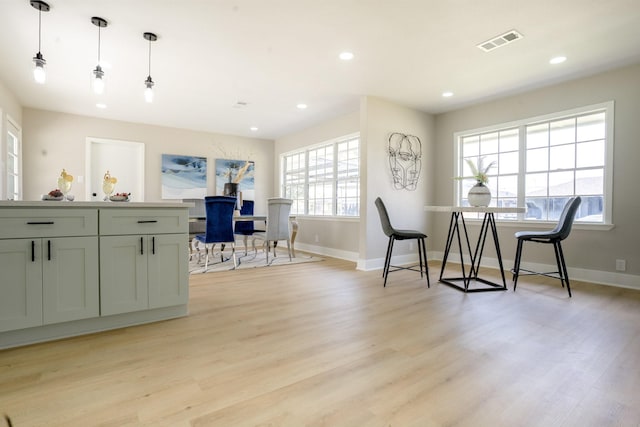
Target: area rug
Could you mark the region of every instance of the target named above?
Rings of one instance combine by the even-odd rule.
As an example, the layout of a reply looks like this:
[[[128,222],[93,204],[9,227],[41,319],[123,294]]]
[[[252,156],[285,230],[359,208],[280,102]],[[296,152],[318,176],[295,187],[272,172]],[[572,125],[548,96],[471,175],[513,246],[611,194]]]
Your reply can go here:
[[[208,268],[205,273],[204,266],[205,257],[202,253],[199,263],[195,253],[193,254],[189,263],[189,270],[190,274],[210,273],[233,270],[234,268],[233,262],[230,258],[231,254],[230,250],[225,250],[223,254],[225,261],[221,261],[220,251],[215,251],[210,258]],[[286,248],[284,251],[278,250],[276,257],[273,257],[273,253],[269,253],[269,267],[291,265],[303,263],[322,261],[323,258],[298,251],[296,251],[296,255],[290,262]],[[258,250],[257,253],[250,251],[245,257],[243,248],[236,252],[238,261],[238,265],[235,269],[245,269],[267,267],[266,256],[264,250]]]

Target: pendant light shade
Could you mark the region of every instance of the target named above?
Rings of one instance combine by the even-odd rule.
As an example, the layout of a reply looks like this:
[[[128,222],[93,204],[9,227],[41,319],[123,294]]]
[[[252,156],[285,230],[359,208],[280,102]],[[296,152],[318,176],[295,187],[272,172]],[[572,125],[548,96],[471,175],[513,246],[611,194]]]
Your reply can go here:
[[[148,75],[145,81],[145,86],[146,86],[144,94],[146,102],[151,103],[153,102],[153,95],[154,97],[153,89],[154,83],[151,76],[151,42],[157,40],[157,36],[154,33],[146,32],[143,35],[144,39],[149,41],[148,67]]]
[[[93,89],[96,94],[103,94],[105,86],[104,77],[105,74],[100,65],[100,59],[101,37],[101,28],[107,27],[107,22],[105,19],[98,17],[92,17],[91,22],[98,27],[98,56],[97,54],[98,63],[96,67],[93,71],[93,78],[92,85]]]
[[[38,51],[35,57],[33,57],[34,65],[33,73],[35,81],[40,84],[44,84],[46,80],[46,73],[45,69],[46,61],[40,51],[41,49],[41,15],[42,11],[47,12],[50,10],[50,6],[46,3],[42,1],[38,0],[31,0],[30,5],[39,11],[38,40]]]
[[[148,77],[145,81],[146,88],[144,93],[145,99],[146,102],[151,103],[153,102],[153,98],[154,94],[153,93],[153,89],[154,83],[150,76],[148,76]]]

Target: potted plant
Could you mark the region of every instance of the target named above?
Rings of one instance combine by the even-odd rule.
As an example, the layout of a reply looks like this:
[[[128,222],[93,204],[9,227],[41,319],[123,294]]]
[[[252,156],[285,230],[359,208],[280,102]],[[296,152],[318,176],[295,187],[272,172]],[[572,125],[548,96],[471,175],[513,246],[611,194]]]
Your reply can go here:
[[[489,189],[486,185],[488,182],[488,171],[495,165],[495,161],[490,162],[487,166],[483,165],[484,158],[480,157],[477,165],[469,158],[465,159],[473,176],[467,177],[458,177],[457,179],[476,179],[476,184],[469,190],[468,197],[469,205],[477,207],[485,207],[489,205],[491,198],[491,193]]]

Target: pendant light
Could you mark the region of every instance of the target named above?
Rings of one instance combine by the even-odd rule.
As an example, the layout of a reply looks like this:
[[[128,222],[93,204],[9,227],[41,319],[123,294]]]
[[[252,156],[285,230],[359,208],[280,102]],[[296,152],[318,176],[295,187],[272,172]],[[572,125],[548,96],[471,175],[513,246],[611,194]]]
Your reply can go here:
[[[98,27],[98,63],[96,67],[93,71],[93,84],[92,82],[93,89],[96,94],[102,94],[104,91],[104,72],[100,64],[100,56],[101,38],[100,40],[101,32],[101,28],[107,27],[107,22],[105,19],[98,17],[92,17],[91,22]]]
[[[151,103],[153,102],[153,87],[155,83],[153,81],[150,74],[151,66],[151,42],[157,40],[157,36],[154,33],[146,32],[143,35],[144,39],[149,41],[148,67],[148,76],[146,80],[145,79],[145,84],[146,88],[144,94],[146,102]]]
[[[33,59],[34,63],[33,75],[36,82],[40,84],[44,84],[46,80],[46,73],[45,69],[46,61],[40,52],[41,48],[41,15],[42,11],[47,12],[50,10],[50,6],[43,1],[37,0],[31,0],[30,5],[39,11],[39,24],[38,47],[38,51],[36,55]]]

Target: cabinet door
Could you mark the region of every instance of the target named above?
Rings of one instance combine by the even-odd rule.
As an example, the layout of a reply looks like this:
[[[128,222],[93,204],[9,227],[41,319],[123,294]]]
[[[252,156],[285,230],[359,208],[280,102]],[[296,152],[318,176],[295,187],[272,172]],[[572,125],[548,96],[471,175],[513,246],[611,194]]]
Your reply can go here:
[[[56,323],[99,316],[99,288],[98,265],[98,237],[42,238],[43,308],[43,320],[45,324]]]
[[[184,234],[168,234],[164,235],[149,236],[148,268],[149,286],[149,308],[155,308],[184,304],[188,303],[188,236]]]
[[[42,325],[42,278],[41,239],[10,239],[0,241],[0,332]]]
[[[147,263],[147,254],[148,248],[146,236],[102,236],[100,240],[100,311],[102,316],[143,310],[148,308]]]

